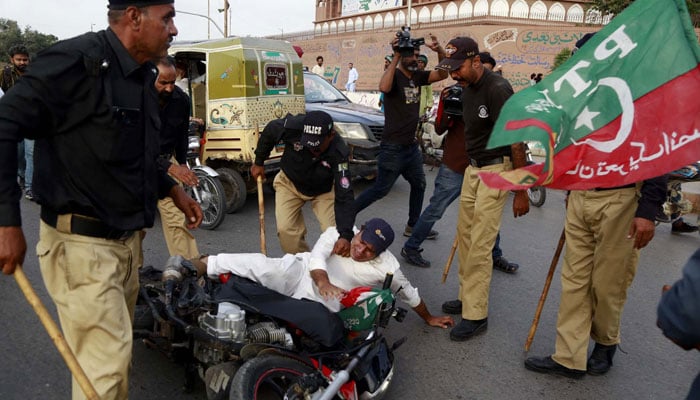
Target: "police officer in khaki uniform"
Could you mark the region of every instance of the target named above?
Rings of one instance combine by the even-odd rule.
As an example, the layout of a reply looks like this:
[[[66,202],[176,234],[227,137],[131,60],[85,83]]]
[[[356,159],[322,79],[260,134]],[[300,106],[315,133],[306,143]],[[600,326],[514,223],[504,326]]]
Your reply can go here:
[[[635,277],[640,249],[646,246],[654,236],[655,218],[666,198],[667,176],[662,176],[638,183],[618,187],[571,191],[568,197],[565,227],[566,247],[561,276],[562,289],[557,324],[557,335],[554,354],[546,357],[530,357],[525,362],[525,367],[535,372],[558,375],[576,379],[582,378],[587,372],[592,375],[601,375],[607,373],[613,364],[613,358],[620,340],[620,325],[622,312],[627,296],[627,290]],[[582,46],[593,34],[588,34],[576,43],[575,51]],[[589,337],[595,342],[593,351],[587,361]]]
[[[355,216],[352,206],[354,198],[348,161],[349,150],[346,144],[333,128],[333,121],[330,115],[322,111],[311,111],[305,115],[301,114],[296,116],[288,114],[286,118],[270,121],[260,136],[255,152],[256,156],[251,172],[254,178],[264,177],[264,163],[275,145],[282,141],[285,146],[280,163],[281,169],[274,181],[277,231],[283,253],[293,254],[310,251],[305,236],[307,231],[302,212],[303,205],[309,201],[323,231],[335,225],[340,236],[334,247],[334,254],[349,256]]]
[[[554,355],[544,357],[530,357],[525,362],[525,367],[536,372],[552,374],[578,379],[586,374],[603,375],[610,369],[617,346],[620,342],[620,321],[627,294],[636,272],[640,249],[646,246],[654,235],[656,214],[665,200],[666,176],[645,181],[643,184],[611,188],[575,191],[569,194],[565,226],[566,247],[561,276],[562,288],[557,324],[557,335]],[[593,351],[587,362],[589,335],[595,343]]]
[[[157,65],[158,73],[155,86],[159,96],[161,127],[159,164],[171,177],[190,186],[195,186],[198,182],[196,174],[186,166],[188,143],[188,135],[190,108],[189,98],[184,91],[175,85],[177,75],[174,62],[170,57],[160,59]],[[164,197],[158,201],[158,210],[161,217],[161,223],[165,239],[170,255],[181,255],[187,259],[196,258],[199,254],[195,238],[187,228],[184,214],[175,205],[170,197]]]
[[[0,200],[0,266],[5,274],[12,274],[24,260],[26,244],[21,226],[19,202],[20,190],[15,179],[17,165],[16,142],[27,135],[36,140],[36,178],[33,187],[42,208],[39,241],[36,247],[44,283],[56,306],[64,336],[101,399],[124,399],[128,397],[128,378],[132,349],[132,319],[139,288],[138,269],[142,265],[141,230],[153,225],[157,198],[169,195],[186,216],[192,229],[202,221],[201,209],[157,164],[160,125],[153,60],[167,55],[168,44],[177,33],[173,0],[109,0],[108,29],[59,42],[42,52],[33,62],[33,66],[0,101]],[[73,399],[84,398],[77,382],[73,379]]]

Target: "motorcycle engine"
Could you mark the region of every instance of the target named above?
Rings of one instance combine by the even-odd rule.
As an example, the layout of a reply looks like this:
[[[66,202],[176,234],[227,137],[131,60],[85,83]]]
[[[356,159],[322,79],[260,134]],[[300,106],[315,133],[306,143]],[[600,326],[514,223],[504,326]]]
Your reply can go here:
[[[208,312],[199,316],[199,324],[201,328],[211,335],[221,340],[232,341],[242,343],[245,339],[246,328],[245,317],[245,311],[238,306],[234,304],[226,302],[218,303],[218,311],[215,316]]]
[[[222,341],[241,344],[256,343],[276,344],[291,350],[294,346],[293,339],[284,327],[278,327],[274,322],[259,322],[248,327],[246,323],[246,312],[234,303],[222,302],[218,304],[218,310],[216,314],[206,312],[198,317],[199,327],[208,334]],[[195,357],[202,362],[209,364],[217,364],[227,360],[226,350],[216,345],[196,341],[193,351]]]

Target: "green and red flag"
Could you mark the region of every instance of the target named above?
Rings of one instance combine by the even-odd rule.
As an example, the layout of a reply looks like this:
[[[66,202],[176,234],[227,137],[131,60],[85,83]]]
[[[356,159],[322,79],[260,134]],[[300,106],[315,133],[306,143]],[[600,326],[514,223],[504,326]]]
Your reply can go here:
[[[489,141],[489,148],[525,141],[540,141],[546,151],[545,162],[503,173],[479,173],[487,186],[508,190],[524,189],[534,185],[543,185],[563,189],[585,189],[620,186],[660,175],[700,160],[700,47],[689,16],[685,0],[636,0],[605,27],[594,35],[564,64],[536,85],[521,91],[510,98],[501,111]]]

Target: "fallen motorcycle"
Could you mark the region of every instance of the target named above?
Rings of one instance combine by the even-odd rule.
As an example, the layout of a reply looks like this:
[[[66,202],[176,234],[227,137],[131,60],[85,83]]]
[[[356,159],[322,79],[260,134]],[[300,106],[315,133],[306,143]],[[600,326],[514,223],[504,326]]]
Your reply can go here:
[[[140,273],[141,286],[133,333],[151,347],[158,349],[185,366],[186,376],[185,388],[192,390],[197,379],[204,379],[208,399],[248,400],[253,399],[379,399],[386,393],[393,377],[394,365],[393,352],[405,339],[390,346],[381,332],[392,318],[402,321],[407,311],[396,306],[394,294],[389,288],[392,276],[388,274],[382,289],[364,290],[360,300],[337,313],[333,313],[317,302],[295,299],[275,292],[247,279],[231,275],[222,276],[218,279],[199,277],[193,264],[177,256],[170,258],[163,271],[147,266]]]

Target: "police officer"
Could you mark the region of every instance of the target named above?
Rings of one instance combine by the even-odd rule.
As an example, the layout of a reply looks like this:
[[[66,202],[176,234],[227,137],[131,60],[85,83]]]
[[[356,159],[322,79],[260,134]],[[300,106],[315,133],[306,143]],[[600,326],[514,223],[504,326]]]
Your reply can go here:
[[[190,105],[189,98],[184,91],[175,85],[177,75],[174,60],[169,57],[164,57],[157,62],[158,75],[155,86],[159,96],[161,127],[159,165],[173,178],[190,186],[195,186],[198,182],[196,174],[186,166],[188,143]],[[199,253],[195,238],[185,225],[186,221],[183,214],[174,204],[170,196],[158,200],[158,208],[161,218],[161,223],[165,239],[170,255],[181,255],[189,259],[197,257]]]
[[[128,397],[128,377],[132,348],[132,320],[139,287],[138,270],[143,261],[140,230],[153,225],[157,198],[169,195],[187,217],[191,228],[201,223],[201,209],[157,164],[160,126],[153,60],[167,55],[168,44],[177,33],[173,0],[109,0],[108,29],[59,42],[42,52],[33,62],[32,67],[0,101],[0,200],[0,266],[5,274],[12,274],[24,260],[26,244],[21,226],[19,201],[20,191],[15,179],[17,165],[16,142],[25,136],[36,139],[36,178],[33,187],[42,210],[37,251],[44,283],[56,306],[64,336],[101,399],[124,399]],[[73,379],[73,399],[84,398],[79,386]]]
[[[267,124],[260,137],[255,151],[256,157],[250,173],[255,177],[264,177],[264,162],[269,156],[274,146],[281,141],[286,145],[281,160],[281,170],[274,179],[277,231],[283,253],[293,254],[310,251],[309,246],[305,240],[306,230],[301,208],[307,201],[311,202],[313,211],[320,223],[322,232],[332,226],[336,226],[340,236],[334,247],[334,253],[349,257],[350,244],[353,234],[354,215],[352,204],[354,199],[348,162],[349,150],[346,144],[340,136],[336,135],[331,116],[322,111],[311,111],[305,115],[293,116],[289,113],[285,119],[274,120]]]

